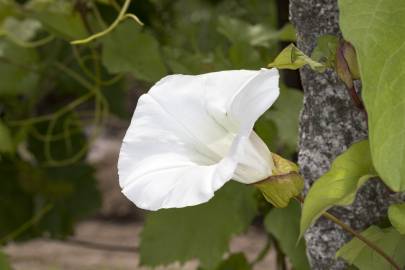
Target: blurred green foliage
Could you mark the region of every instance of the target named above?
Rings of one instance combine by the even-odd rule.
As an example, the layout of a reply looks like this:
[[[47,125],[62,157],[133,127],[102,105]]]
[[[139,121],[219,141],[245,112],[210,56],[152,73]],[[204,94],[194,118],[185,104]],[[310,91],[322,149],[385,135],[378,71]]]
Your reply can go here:
[[[243,253],[235,253],[237,254],[233,254],[219,264],[215,269],[216,270],[228,270],[232,269],[233,270],[251,270],[252,268],[248,261]]]
[[[12,269],[9,263],[8,259],[4,253],[0,250],[0,269],[5,270],[10,270]]]
[[[289,205],[286,209],[274,208],[267,214],[264,221],[266,230],[274,236],[278,240],[281,250],[285,253],[296,270],[309,270],[310,268],[307,260],[305,242],[302,238],[299,240],[299,228],[300,224],[301,208],[298,202],[294,201],[289,204]]]
[[[0,182],[0,245],[12,240],[22,240],[43,235],[62,238],[72,234],[76,222],[96,212],[100,204],[100,196],[94,176],[94,170],[85,160],[92,141],[100,134],[107,118],[113,116],[129,121],[128,90],[135,81],[144,91],[160,78],[171,73],[195,74],[230,69],[257,69],[265,66],[274,59],[280,49],[279,42],[295,40],[295,32],[291,24],[278,27],[277,0],[221,0],[144,0],[131,3],[128,12],[135,14],[144,24],[143,28],[131,19],[124,20],[107,35],[86,44],[74,46],[69,41],[87,37],[108,27],[116,18],[123,1],[105,0],[27,0],[0,0]],[[142,238],[141,249],[142,264],[156,265],[198,258],[203,269],[251,269],[251,265],[242,254],[230,255],[224,262],[220,261],[228,250],[230,237],[247,229],[254,218],[266,214],[270,208],[251,188],[235,183],[226,185],[210,203],[190,208],[162,211],[148,215]],[[296,151],[299,113],[303,94],[297,90],[283,86],[280,98],[270,111],[259,120],[255,129],[273,151],[283,154],[286,158],[293,158]],[[289,217],[274,213],[268,224],[278,224]],[[270,230],[281,241],[291,236]],[[294,211],[286,210],[285,215],[297,215]],[[290,251],[278,250],[289,255]],[[296,248],[302,252],[302,245]]]
[[[253,187],[247,187],[242,184],[234,182],[230,182],[221,189],[212,200],[207,203],[197,206],[178,209],[168,209],[162,210],[149,214],[145,224],[145,228],[141,235],[141,244],[140,249],[141,263],[147,265],[154,266],[171,263],[176,261],[183,262],[196,258],[200,260],[201,266],[207,269],[213,269],[221,260],[223,255],[228,249],[229,242],[232,236],[247,229],[256,214],[256,203],[254,199],[254,191]]]

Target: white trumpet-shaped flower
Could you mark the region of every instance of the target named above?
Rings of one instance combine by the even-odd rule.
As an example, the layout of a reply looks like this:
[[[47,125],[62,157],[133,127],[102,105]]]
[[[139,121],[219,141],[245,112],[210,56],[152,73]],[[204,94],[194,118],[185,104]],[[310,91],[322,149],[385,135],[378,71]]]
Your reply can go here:
[[[264,142],[259,138],[253,130],[254,123],[275,101],[279,95],[278,79],[279,75],[276,69],[262,69],[258,71],[239,70],[217,72],[194,76],[186,75],[171,75],[162,79],[152,87],[148,93],[141,96],[121,148],[118,165],[120,185],[124,194],[139,207],[150,210],[166,208],[191,206],[208,201],[218,189],[231,179],[248,184],[270,177],[274,165],[271,154]]]

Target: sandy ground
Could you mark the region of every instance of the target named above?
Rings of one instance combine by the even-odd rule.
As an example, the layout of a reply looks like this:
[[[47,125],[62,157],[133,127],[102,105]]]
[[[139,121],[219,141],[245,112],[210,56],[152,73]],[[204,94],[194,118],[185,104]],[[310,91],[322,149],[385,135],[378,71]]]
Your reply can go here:
[[[137,252],[110,251],[84,247],[76,244],[43,239],[39,239],[19,244],[9,244],[4,250],[9,256],[15,270],[146,270],[150,268],[138,266],[139,260],[139,256]],[[103,244],[137,247],[139,243],[139,233],[142,227],[141,223],[131,223],[123,224],[96,220],[81,223],[78,225],[75,239],[86,240]],[[243,235],[234,237],[231,243],[230,250],[233,252],[244,251],[250,261],[254,259],[265,244],[265,235],[253,227]],[[274,255],[271,251],[266,258],[255,266],[254,270],[276,269],[274,265]],[[182,266],[178,264],[157,268],[160,270],[167,269],[191,270],[196,269],[197,263],[192,261]]]

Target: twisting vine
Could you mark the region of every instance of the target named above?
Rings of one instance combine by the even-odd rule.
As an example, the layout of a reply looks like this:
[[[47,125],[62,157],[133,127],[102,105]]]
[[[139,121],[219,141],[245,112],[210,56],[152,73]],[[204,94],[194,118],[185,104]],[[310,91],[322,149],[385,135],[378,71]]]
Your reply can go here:
[[[88,43],[105,35],[109,33],[122,21],[128,18],[130,18],[142,26],[143,26],[143,24],[139,19],[138,17],[133,14],[127,13],[126,13],[130,4],[131,0],[125,0],[124,4],[115,20],[109,27],[102,31],[94,34],[84,39],[77,40],[71,41],[72,46],[73,45],[77,45],[84,44]]]

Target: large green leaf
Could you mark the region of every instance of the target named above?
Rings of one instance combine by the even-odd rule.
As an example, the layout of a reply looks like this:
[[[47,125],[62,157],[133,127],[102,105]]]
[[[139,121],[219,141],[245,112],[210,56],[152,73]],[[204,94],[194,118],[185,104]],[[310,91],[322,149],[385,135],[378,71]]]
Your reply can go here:
[[[104,66],[112,73],[129,72],[139,79],[152,82],[157,80],[166,75],[166,69],[161,57],[157,41],[152,35],[145,31],[137,24],[130,20],[127,20],[119,25],[115,30],[104,38],[103,39],[103,45],[104,45],[102,57]]]
[[[361,270],[395,270],[383,257],[367,246],[361,241],[356,238],[354,238],[337,252],[337,256],[345,259],[348,263],[353,264]],[[363,236],[383,250],[388,256],[392,257],[395,262],[401,267],[405,267],[405,236],[401,235],[392,227],[384,229],[375,226],[371,226],[362,233]]]
[[[273,208],[265,218],[265,227],[267,231],[277,238],[278,241],[282,250],[287,256],[291,262],[295,270],[308,270],[310,269],[306,254],[306,250],[305,241],[301,238],[297,244],[297,240],[299,235],[299,227],[301,208],[298,202],[292,201],[287,208]]]
[[[168,264],[176,261],[183,262],[196,258],[200,261],[203,268],[212,269],[220,262],[224,254],[228,249],[229,242],[232,235],[239,233],[246,229],[251,222],[256,213],[256,204],[254,198],[254,188],[234,182],[230,182],[223,187],[215,196],[212,200],[205,204],[196,206],[179,209],[171,209],[150,213],[147,218],[144,229],[141,235],[140,255],[142,264],[150,266],[154,266]]]
[[[405,111],[405,58],[404,34],[405,16],[405,1],[393,0],[378,0],[374,1],[364,0],[339,0],[340,14],[340,24],[344,37],[353,44],[357,52],[362,83],[362,94],[368,114],[369,134],[372,157],[376,170],[386,184],[395,191],[405,191],[405,146],[404,141],[405,123],[404,119]]]
[[[388,211],[388,215],[391,223],[401,234],[405,234],[405,203],[401,203],[403,204],[394,204],[389,207]]]
[[[301,222],[301,235],[305,232],[310,225],[325,211],[329,208],[335,205],[348,205],[352,203],[355,197],[356,192],[361,185],[372,176],[376,175],[372,163],[370,154],[368,141],[365,140],[354,144],[345,152],[336,158],[329,171],[317,180],[315,182],[307,194],[303,207]]]

